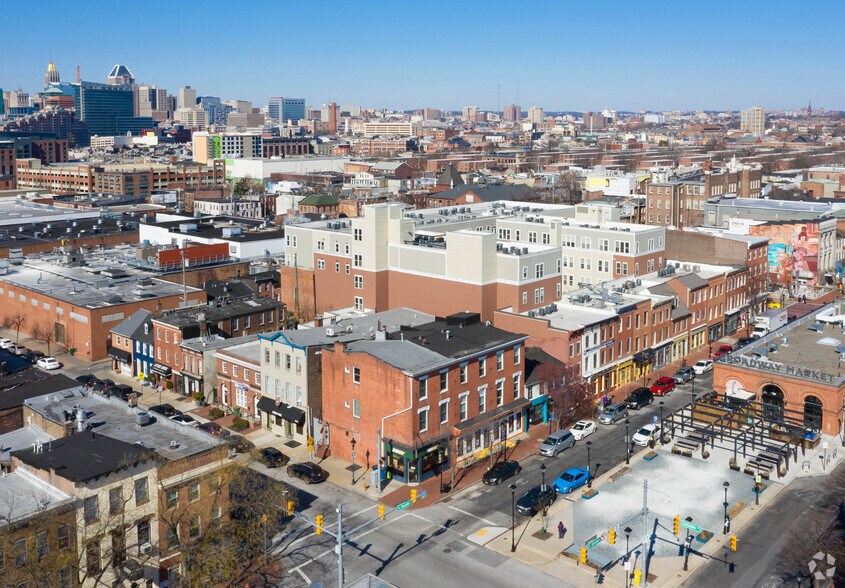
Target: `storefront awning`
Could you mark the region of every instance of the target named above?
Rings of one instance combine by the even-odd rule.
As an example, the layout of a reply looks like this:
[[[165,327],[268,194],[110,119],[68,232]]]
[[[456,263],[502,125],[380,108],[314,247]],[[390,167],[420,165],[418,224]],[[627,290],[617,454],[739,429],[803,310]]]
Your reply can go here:
[[[132,363],[131,353],[127,351],[110,346],[107,350],[108,356],[124,363]]]
[[[154,363],[151,368],[151,371],[154,373],[164,377],[168,377],[172,374],[172,369],[168,366],[163,365],[158,363]]]
[[[305,412],[301,409],[292,406],[268,396],[264,396],[259,399],[257,406],[259,410],[282,418],[296,425],[303,425],[305,418]]]

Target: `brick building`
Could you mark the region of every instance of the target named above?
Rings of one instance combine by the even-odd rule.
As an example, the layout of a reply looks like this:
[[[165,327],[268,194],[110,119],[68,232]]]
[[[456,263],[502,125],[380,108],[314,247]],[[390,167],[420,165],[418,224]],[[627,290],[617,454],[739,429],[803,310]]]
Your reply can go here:
[[[216,366],[219,400],[224,406],[236,408],[243,413],[259,417],[259,401],[262,397],[262,377],[260,357],[260,341],[256,339],[248,342],[230,346],[216,351]]]

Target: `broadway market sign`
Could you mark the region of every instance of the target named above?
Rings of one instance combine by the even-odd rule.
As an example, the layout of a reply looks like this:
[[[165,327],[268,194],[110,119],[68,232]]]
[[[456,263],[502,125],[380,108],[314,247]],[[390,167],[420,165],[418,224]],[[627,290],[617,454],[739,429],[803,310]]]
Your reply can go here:
[[[788,366],[780,363],[759,359],[750,358],[745,356],[729,356],[722,359],[723,363],[760,370],[787,376],[809,380],[826,384],[832,384],[839,378],[836,375],[799,366]]]

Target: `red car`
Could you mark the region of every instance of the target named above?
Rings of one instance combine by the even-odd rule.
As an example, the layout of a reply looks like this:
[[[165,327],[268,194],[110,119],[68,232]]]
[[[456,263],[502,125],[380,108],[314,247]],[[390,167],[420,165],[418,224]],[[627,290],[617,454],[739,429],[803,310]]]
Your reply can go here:
[[[735,349],[730,345],[721,345],[718,349],[713,355],[713,359],[716,360],[731,353]]]
[[[656,396],[663,396],[674,389],[676,385],[674,381],[669,377],[660,377],[651,387],[652,393]]]

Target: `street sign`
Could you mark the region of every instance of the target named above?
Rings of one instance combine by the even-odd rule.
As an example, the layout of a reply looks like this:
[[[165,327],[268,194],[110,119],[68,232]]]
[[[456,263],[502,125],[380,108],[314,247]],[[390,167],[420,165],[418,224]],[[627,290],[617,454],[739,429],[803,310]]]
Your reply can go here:
[[[681,526],[696,532],[700,532],[702,528],[698,526],[686,521],[681,521]]]
[[[356,456],[355,452],[353,451],[352,450],[351,455],[352,460],[354,460]]]
[[[658,422],[658,418],[656,415],[652,417],[653,419],[653,423],[657,423]]]
[[[601,543],[602,539],[601,537],[597,537],[587,543],[587,549],[591,549]]]
[[[413,501],[409,500],[402,503],[401,503],[397,506],[397,510],[403,510],[407,508],[412,505],[412,502]]]
[[[418,497],[418,499],[421,499],[425,497],[426,495],[426,491],[424,490],[422,491],[421,491]]]

